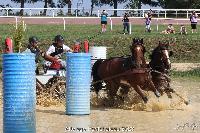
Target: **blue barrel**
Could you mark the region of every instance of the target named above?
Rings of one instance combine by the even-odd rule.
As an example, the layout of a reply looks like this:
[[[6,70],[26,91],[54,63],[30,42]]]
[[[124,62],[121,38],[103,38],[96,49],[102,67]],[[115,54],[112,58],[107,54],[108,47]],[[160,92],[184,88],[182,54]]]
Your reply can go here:
[[[66,114],[71,115],[85,115],[90,114],[90,95],[91,75],[91,54],[89,53],[67,53],[66,58],[66,103]]]
[[[6,133],[35,133],[36,131],[35,113],[36,97],[36,89],[35,64],[35,55],[31,53],[13,53],[11,54],[3,54],[3,65],[2,63],[3,69],[3,132]]]

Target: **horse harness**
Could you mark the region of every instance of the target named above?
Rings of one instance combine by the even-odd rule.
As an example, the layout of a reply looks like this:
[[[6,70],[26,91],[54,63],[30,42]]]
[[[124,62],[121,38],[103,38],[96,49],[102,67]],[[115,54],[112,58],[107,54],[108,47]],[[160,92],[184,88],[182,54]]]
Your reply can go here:
[[[94,84],[108,80],[114,79],[119,77],[124,76],[135,74],[139,74],[146,73],[147,75],[147,79],[151,79],[152,78],[151,75],[152,70],[148,68],[136,68],[134,69],[130,69],[118,74],[105,78],[101,80],[95,81],[97,82],[92,82],[91,85],[95,85]]]
[[[163,62],[163,58],[161,58],[160,62],[158,65],[158,60],[154,59],[156,60],[150,62],[150,67],[151,65],[152,69],[157,70],[157,72],[161,71],[165,72],[167,69],[164,67],[166,66],[164,60]],[[150,58],[155,58],[157,56],[158,58],[158,54],[161,54],[161,51],[167,49],[167,48],[163,46],[160,46],[158,47],[154,50],[152,56],[154,56]],[[168,57],[167,59],[169,59]]]

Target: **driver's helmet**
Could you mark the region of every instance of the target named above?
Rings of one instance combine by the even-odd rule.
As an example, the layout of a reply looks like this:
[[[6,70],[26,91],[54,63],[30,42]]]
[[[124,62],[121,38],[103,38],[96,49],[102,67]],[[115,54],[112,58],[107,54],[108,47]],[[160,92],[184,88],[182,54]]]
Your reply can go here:
[[[37,37],[33,36],[29,38],[29,44],[38,43],[38,41],[39,41]]]
[[[54,39],[55,42],[60,42],[58,41],[64,42],[64,39],[62,35],[56,35]]]

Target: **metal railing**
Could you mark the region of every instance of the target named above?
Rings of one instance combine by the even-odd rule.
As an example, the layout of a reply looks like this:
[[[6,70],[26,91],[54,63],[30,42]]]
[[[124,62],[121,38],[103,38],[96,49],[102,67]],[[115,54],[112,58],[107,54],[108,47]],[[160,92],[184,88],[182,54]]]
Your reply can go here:
[[[24,12],[23,16],[30,17],[100,17],[102,10],[94,10],[92,14],[91,13],[91,9],[83,9],[85,8],[80,9],[76,8],[72,8],[70,9],[71,13],[69,15],[68,10],[68,8],[0,8],[0,17],[13,17],[20,16],[20,10],[23,9],[24,11]],[[189,18],[190,15],[194,9],[152,9],[153,15],[156,18]],[[130,15],[130,17],[136,17],[140,18],[145,16],[143,15],[150,10],[148,9],[107,9],[106,11],[108,12],[108,16],[111,17],[113,16],[113,12],[116,11],[118,12],[118,17],[123,16],[125,12],[128,12]],[[198,13],[196,14],[200,13],[200,9],[196,9],[194,10]],[[46,10],[46,14],[44,14],[44,10]]]

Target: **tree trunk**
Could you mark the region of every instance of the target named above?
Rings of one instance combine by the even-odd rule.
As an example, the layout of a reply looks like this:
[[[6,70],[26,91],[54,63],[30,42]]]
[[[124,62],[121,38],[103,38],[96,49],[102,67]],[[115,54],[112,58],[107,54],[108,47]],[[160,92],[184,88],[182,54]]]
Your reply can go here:
[[[48,0],[45,0],[45,3],[44,8],[47,8],[48,2]],[[43,15],[47,16],[46,15],[47,9],[44,9]]]
[[[188,9],[192,9],[192,0],[188,0]]]
[[[117,9],[117,4],[118,6],[117,0],[114,0],[114,9]],[[117,16],[117,10],[114,11],[114,16]]]
[[[140,9],[141,9],[142,5],[142,4],[141,0],[138,0],[138,3],[137,8]]]
[[[25,0],[24,2],[24,0],[20,0],[21,4],[21,8],[25,8],[24,7]],[[23,14],[24,10],[22,9],[20,11],[20,15],[23,16]]]
[[[71,7],[72,5],[71,0],[69,0],[68,3],[68,15],[71,15]]]
[[[93,12],[94,4],[94,0],[92,0],[91,3],[91,9],[90,16],[92,16]]]
[[[140,0],[138,0],[138,3],[137,8],[140,9],[141,9],[142,5],[142,1]],[[138,11],[138,16],[140,16],[141,18],[142,14],[141,11]]]

